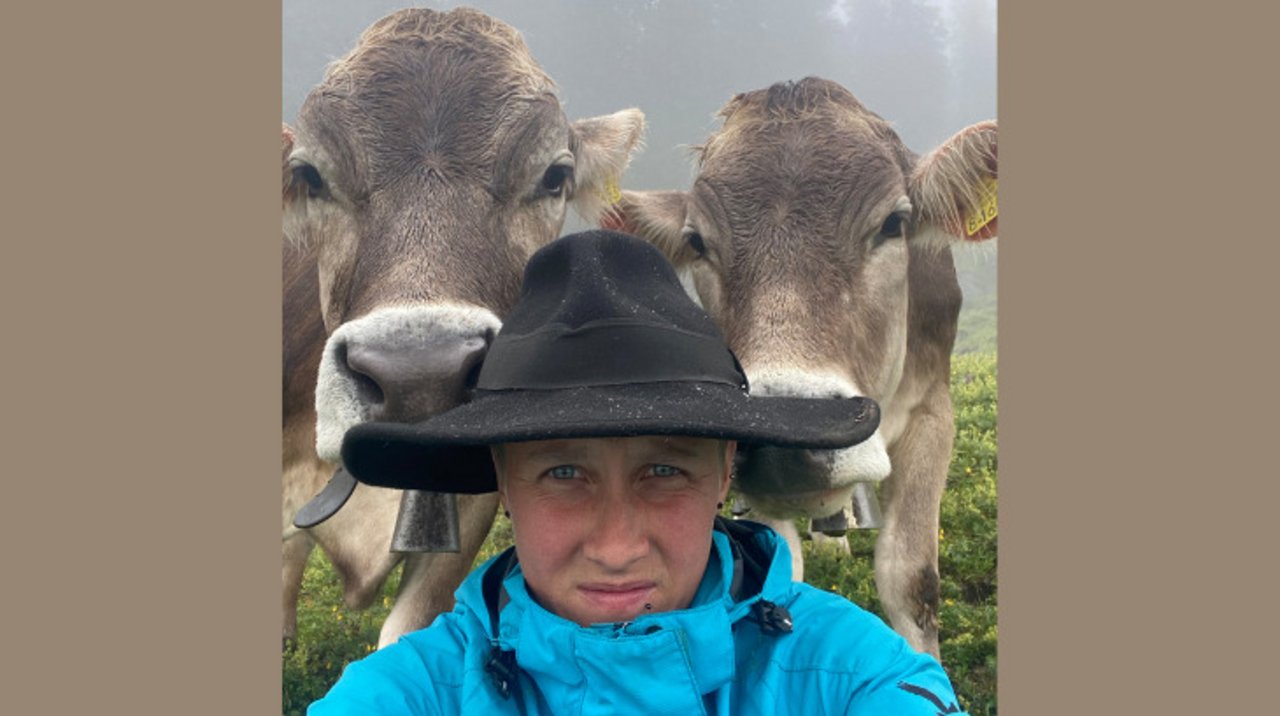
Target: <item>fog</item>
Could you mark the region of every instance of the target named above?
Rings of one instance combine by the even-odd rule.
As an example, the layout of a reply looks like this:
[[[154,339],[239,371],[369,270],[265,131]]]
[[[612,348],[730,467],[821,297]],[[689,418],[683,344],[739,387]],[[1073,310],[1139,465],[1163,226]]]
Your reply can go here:
[[[926,152],[966,125],[996,116],[996,0],[607,0],[593,3],[586,0],[419,2],[437,10],[470,4],[518,28],[536,59],[556,83],[569,120],[637,106],[646,114],[645,148],[635,156],[622,182],[623,189],[687,189],[693,177],[689,145],[700,144],[717,125],[714,114],[734,94],[805,76],[822,76],[846,86],[869,108],[892,123],[902,140],[917,153]],[[320,81],[326,65],[353,47],[361,31],[378,18],[409,3],[380,0],[283,0],[282,119],[292,121],[309,90]],[[959,259],[967,300],[995,290],[995,249]],[[574,220],[565,230],[582,227]]]

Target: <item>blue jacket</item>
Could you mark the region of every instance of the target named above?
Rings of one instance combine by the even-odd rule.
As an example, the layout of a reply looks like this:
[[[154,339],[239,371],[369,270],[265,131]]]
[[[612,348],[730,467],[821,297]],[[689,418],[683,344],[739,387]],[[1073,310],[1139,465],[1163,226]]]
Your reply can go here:
[[[456,592],[457,606],[426,628],[349,665],[327,696],[311,705],[308,716],[339,714],[690,714],[749,715],[760,714],[932,716],[961,713],[948,678],[934,658],[916,652],[878,618],[841,597],[791,580],[787,543],[767,528],[747,522],[721,522],[714,534],[712,557],[693,604],[686,610],[639,616],[632,622],[581,627],[542,608],[528,595],[518,563],[509,550],[476,569]]]

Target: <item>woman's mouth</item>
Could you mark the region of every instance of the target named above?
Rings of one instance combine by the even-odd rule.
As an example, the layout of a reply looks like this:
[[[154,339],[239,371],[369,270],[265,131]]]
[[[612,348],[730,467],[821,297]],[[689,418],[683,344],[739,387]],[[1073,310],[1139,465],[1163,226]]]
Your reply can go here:
[[[603,618],[599,621],[607,621],[633,618],[641,613],[650,601],[652,592],[656,589],[655,583],[646,581],[635,581],[624,583],[587,583],[577,587],[580,594]]]

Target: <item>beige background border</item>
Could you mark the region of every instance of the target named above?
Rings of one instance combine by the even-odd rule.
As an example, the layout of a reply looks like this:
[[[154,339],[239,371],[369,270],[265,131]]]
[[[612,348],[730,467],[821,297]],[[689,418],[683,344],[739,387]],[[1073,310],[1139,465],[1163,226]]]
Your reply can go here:
[[[5,321],[3,332],[6,478],[3,504],[3,709],[6,713],[235,714],[280,713],[279,428],[279,177],[280,9],[275,3],[126,2],[48,4],[0,10],[3,93],[4,256],[0,260]]]
[[[6,255],[0,268],[4,315],[7,480],[2,505],[5,578],[6,708],[16,712],[275,713],[279,703],[278,467],[279,283],[277,177],[280,13],[278,6],[132,2],[3,12]],[[1275,335],[1273,188],[1272,112],[1248,106],[1276,64],[1266,23],[1219,2],[1189,11],[1160,3],[1006,3],[1001,7],[1001,570],[1000,707],[1005,714],[1150,713],[1266,713],[1277,701],[1266,693],[1275,659],[1274,465],[1263,465],[1260,451],[1274,442],[1275,351],[1242,342],[1243,336]]]
[[[1244,3],[1022,3],[1006,0],[1000,14],[1001,231],[1000,282],[1000,708],[1004,714],[1233,714],[1274,712],[1276,561],[1269,522],[1276,505],[1275,466],[1263,467],[1259,448],[1274,441],[1275,355],[1241,343],[1246,336],[1275,333],[1273,277],[1275,229],[1256,219],[1276,205],[1274,175],[1255,147],[1274,144],[1274,106],[1262,115],[1246,99],[1274,80],[1264,78],[1277,63],[1265,21],[1239,12]]]

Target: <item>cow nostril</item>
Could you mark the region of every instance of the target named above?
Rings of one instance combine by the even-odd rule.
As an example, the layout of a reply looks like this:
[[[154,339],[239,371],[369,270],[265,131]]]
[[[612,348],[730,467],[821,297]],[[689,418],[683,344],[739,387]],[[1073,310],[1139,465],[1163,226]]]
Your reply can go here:
[[[493,329],[486,329],[481,338],[482,344],[465,358],[464,363],[465,374],[463,383],[464,389],[469,393],[474,390],[478,382],[478,378],[483,365],[484,358],[495,337],[496,333]]]
[[[382,405],[385,401],[385,395],[382,388],[374,377],[365,372],[350,359],[348,344],[344,343],[337,347],[337,359],[339,364],[348,367],[349,375],[354,384],[356,397],[363,405]]]
[[[477,331],[469,335],[461,335],[447,325],[409,333],[369,333],[349,338],[336,348],[334,358],[338,361],[355,401],[366,409],[370,419],[402,422],[419,420],[466,401],[475,382],[493,332]]]
[[[361,402],[367,405],[382,405],[385,401],[385,395],[378,383],[371,377],[357,371],[353,370],[352,375],[356,388],[356,392],[357,396]]]
[[[467,372],[464,381],[464,388],[468,391],[474,390],[477,384],[479,374],[483,365],[483,361],[477,358],[473,363]]]

